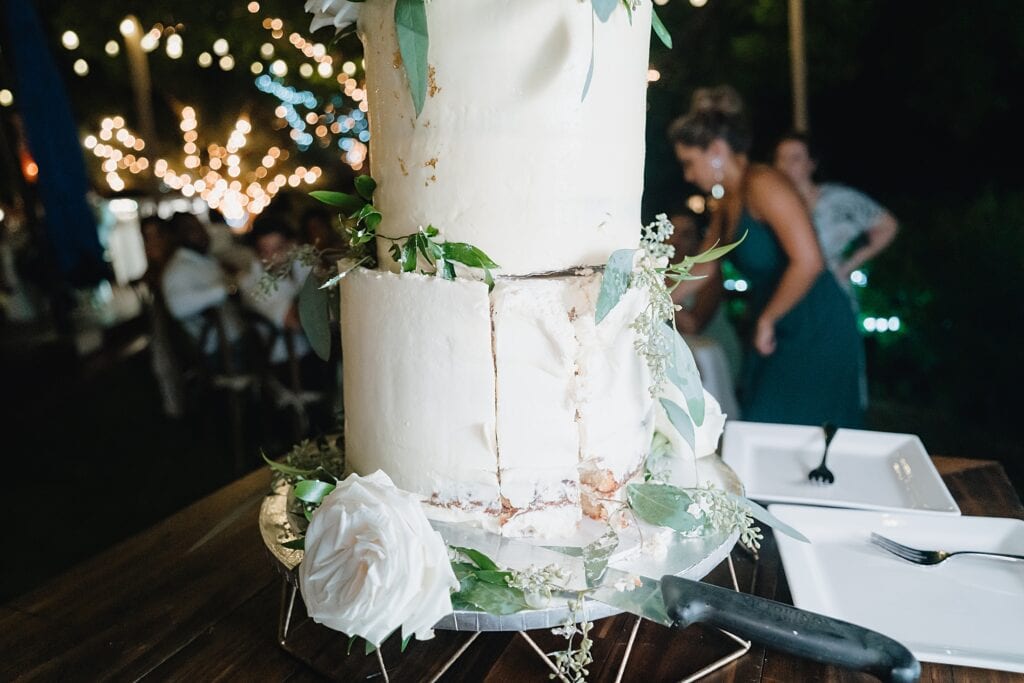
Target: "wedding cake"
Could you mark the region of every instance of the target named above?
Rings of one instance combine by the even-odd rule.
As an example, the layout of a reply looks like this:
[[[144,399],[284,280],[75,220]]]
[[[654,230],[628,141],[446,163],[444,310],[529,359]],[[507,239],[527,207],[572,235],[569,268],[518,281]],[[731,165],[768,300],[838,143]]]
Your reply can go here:
[[[432,0],[425,5],[430,36],[426,96],[417,112],[397,36],[394,0],[360,2],[358,30],[364,45],[375,205],[382,216],[377,235],[402,235],[429,225],[438,228],[440,240],[473,244],[499,265],[493,287],[461,269],[453,281],[422,272],[401,272],[385,240],[377,239],[379,268],[351,270],[340,283],[346,452],[349,466],[360,475],[383,469],[399,488],[422,495],[429,517],[477,523],[505,535],[552,537],[571,533],[583,515],[605,518],[621,498],[625,484],[642,476],[657,417],[651,374],[635,347],[633,323],[649,304],[643,290],[630,289],[599,323],[595,315],[604,265],[614,251],[639,246],[651,0],[621,4],[599,21],[590,2],[574,0]]]

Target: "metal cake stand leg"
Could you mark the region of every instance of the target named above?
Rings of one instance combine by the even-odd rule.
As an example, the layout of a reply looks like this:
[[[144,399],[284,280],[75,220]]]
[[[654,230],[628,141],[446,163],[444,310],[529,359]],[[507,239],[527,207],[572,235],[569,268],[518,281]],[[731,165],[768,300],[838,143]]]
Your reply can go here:
[[[286,579],[282,578],[282,587],[279,612],[278,635],[278,641],[281,646],[285,646],[291,622],[296,596],[298,592],[298,586],[293,584]]]

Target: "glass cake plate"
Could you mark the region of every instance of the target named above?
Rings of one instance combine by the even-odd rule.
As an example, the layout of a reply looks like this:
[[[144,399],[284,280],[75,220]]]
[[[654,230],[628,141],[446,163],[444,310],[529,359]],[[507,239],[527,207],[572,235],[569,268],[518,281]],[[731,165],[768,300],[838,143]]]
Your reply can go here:
[[[738,537],[737,533],[686,537],[670,530],[645,525],[639,533],[635,525],[619,532],[619,547],[609,563],[611,567],[634,574],[656,578],[669,574],[696,580],[704,577],[728,556]],[[585,517],[573,537],[553,539],[510,539],[467,525],[441,524],[437,526],[447,544],[471,547],[488,555],[501,566],[517,569],[554,563],[576,576],[581,563],[579,553],[581,548],[604,533],[608,525]],[[583,609],[574,614],[568,606],[570,597],[555,595],[546,608],[521,611],[510,615],[497,615],[471,610],[458,610],[441,620],[434,628],[471,632],[490,631],[525,631],[560,626],[570,619],[591,621],[618,614],[622,611],[595,600],[586,600]],[[287,503],[287,485],[283,485],[263,500],[258,523],[263,541],[285,579],[296,586],[298,581],[296,569],[302,558],[302,551],[286,548],[281,544],[295,537],[288,520]],[[744,493],[736,476],[717,456],[697,460],[699,482],[709,481],[736,494]]]

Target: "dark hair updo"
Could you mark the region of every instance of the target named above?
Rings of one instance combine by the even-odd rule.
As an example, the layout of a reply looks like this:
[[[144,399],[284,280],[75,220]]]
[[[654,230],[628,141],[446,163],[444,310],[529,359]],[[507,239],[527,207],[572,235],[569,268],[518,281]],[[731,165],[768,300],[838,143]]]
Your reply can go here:
[[[752,141],[750,128],[746,120],[742,98],[732,86],[725,85],[712,88],[702,88],[694,91],[689,112],[672,123],[667,131],[671,142],[706,149],[716,139],[723,139],[735,153],[744,154],[748,152]]]

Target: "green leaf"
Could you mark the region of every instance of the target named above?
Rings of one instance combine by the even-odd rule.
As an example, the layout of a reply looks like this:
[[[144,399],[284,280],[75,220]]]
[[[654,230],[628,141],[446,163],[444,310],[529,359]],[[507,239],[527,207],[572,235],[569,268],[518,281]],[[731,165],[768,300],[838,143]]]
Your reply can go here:
[[[316,472],[316,468],[312,469],[299,469],[286,464],[277,462],[268,458],[261,450],[261,456],[271,469],[287,476],[302,477],[308,477]]]
[[[461,603],[469,603],[481,611],[496,615],[510,614],[524,610],[529,609],[522,590],[473,579],[464,583],[461,590],[452,596],[453,604],[457,601]]]
[[[410,237],[405,241],[400,250],[400,262],[402,272],[414,272],[417,262],[416,239],[416,235]]]
[[[508,586],[507,578],[511,578],[511,572],[495,570],[481,570],[483,569],[473,572],[477,579],[484,582],[502,586]]]
[[[351,654],[352,647],[354,643],[358,640],[358,636],[353,635],[349,637],[346,655],[347,656]]]
[[[400,52],[409,84],[417,118],[424,107],[427,89],[428,55],[429,42],[425,0],[397,0],[395,7],[395,15],[396,33]]]
[[[771,527],[775,530],[785,534],[797,540],[807,543],[811,542],[808,538],[791,526],[780,520],[766,509],[757,503],[746,498],[732,493],[726,492],[727,495],[743,508],[755,519]]]
[[[366,204],[359,198],[342,192],[318,190],[309,193],[312,197],[325,204],[339,209],[346,214],[351,214],[357,212]]]
[[[689,532],[701,525],[699,521],[687,512],[687,508],[692,504],[692,499],[682,490],[674,486],[655,483],[635,483],[627,485],[627,498],[630,508],[642,519],[652,524],[668,527],[681,532]]]
[[[315,275],[311,270],[300,292],[298,300],[299,317],[302,328],[312,348],[322,360],[328,361],[330,357],[331,337],[330,329],[329,298],[327,291],[321,290]]]
[[[600,20],[602,23],[607,22],[615,8],[619,3],[620,0],[592,0],[593,9],[595,14]]]
[[[703,424],[705,412],[705,404],[704,395],[699,373],[691,351],[681,336],[672,326],[665,324],[661,329],[670,350],[666,369],[666,373],[670,381],[680,389],[686,401],[689,415],[694,425],[699,426]]]
[[[475,565],[467,562],[451,562],[451,566],[456,577],[460,582],[465,578],[474,574],[475,572],[480,571]]]
[[[414,634],[410,634],[410,635],[403,639],[401,644],[400,653],[404,653],[413,637],[414,637]]]
[[[451,546],[455,551],[467,557],[475,564],[478,569],[487,570],[499,570],[498,565],[490,558],[482,552],[470,548],[455,546]]]
[[[359,195],[364,198],[367,202],[372,202],[372,195],[377,186],[376,182],[370,175],[360,175],[355,178],[354,182],[355,188]]]
[[[286,548],[296,550],[304,550],[304,545],[305,539],[304,537],[282,543],[281,545]]]
[[[481,268],[499,268],[498,264],[493,261],[488,255],[478,248],[468,243],[456,242],[446,242],[442,244],[443,258],[460,263],[470,267]]]
[[[367,655],[373,654],[377,650],[377,646],[370,642],[371,641],[366,640],[364,646],[364,654]]]
[[[665,26],[656,12],[652,8],[652,27],[655,33],[663,44],[669,49],[672,49],[673,45],[671,36]]]
[[[694,264],[710,262],[718,259],[727,254],[740,245],[745,239],[748,233],[745,231],[739,240],[727,245],[718,246],[717,243],[713,247],[702,253],[688,258],[689,262]]]
[[[296,483],[293,490],[295,497],[305,502],[313,504],[320,504],[325,496],[332,492],[336,487],[332,484],[317,480],[305,480]]]
[[[692,450],[695,448],[695,434],[693,424],[689,415],[679,406],[674,402],[666,398],[662,398],[658,400],[664,409],[665,409],[671,423],[688,444]]]
[[[635,249],[622,249],[612,253],[605,267],[595,313],[596,323],[600,323],[604,318],[618,303],[628,288],[633,267]]]
[[[630,0],[622,0],[622,3],[626,10],[629,22],[632,27],[633,21],[633,11],[632,6]]]
[[[605,534],[583,548],[582,554],[584,565],[585,580],[588,587],[597,586],[614,552],[619,544],[619,539],[614,530],[609,529]]]
[[[446,280],[456,280],[456,273],[454,268],[454,264],[450,261],[446,260],[441,264],[441,270],[440,270],[442,278]]]

